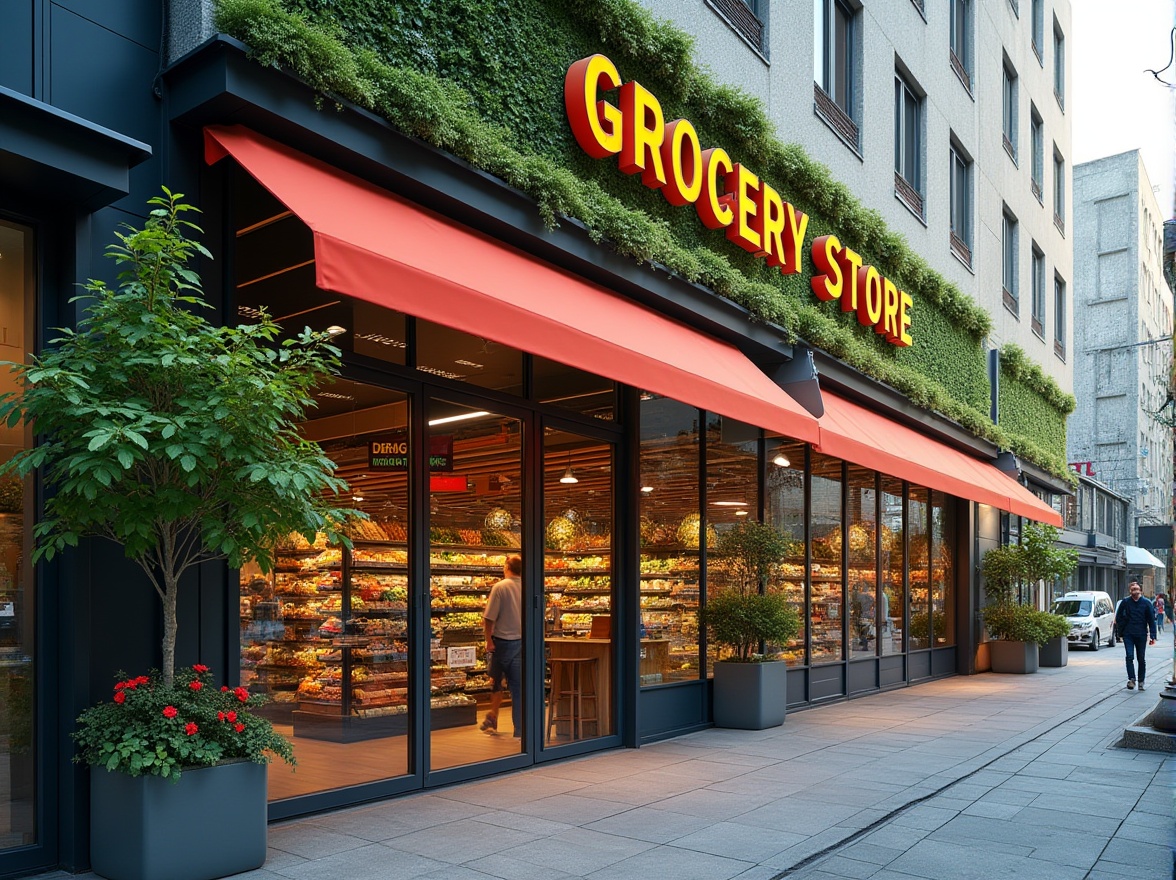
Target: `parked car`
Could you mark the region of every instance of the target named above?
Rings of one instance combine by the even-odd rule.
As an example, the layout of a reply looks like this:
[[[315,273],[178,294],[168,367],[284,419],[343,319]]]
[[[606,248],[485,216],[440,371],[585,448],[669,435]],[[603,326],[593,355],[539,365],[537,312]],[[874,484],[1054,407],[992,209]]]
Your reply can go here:
[[[1086,645],[1096,652],[1103,643],[1113,647],[1116,643],[1114,628],[1115,608],[1109,595],[1105,592],[1085,591],[1083,592],[1069,592],[1054,602],[1053,613],[1066,617],[1071,626],[1067,641],[1072,645]]]

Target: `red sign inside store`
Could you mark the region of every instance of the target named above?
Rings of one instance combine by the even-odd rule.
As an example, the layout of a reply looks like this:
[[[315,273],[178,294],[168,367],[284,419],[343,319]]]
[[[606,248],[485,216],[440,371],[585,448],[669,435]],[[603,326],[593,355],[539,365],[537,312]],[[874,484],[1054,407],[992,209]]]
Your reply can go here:
[[[599,159],[617,156],[621,172],[640,175],[644,185],[659,190],[673,206],[693,205],[701,222],[710,229],[724,229],[728,239],[786,275],[799,273],[808,216],[784,200],[776,189],[732,158],[721,146],[703,150],[696,128],[686,118],[666,122],[658,99],[636,81],[622,82],[616,66],[606,57],[597,53],[574,63],[567,72],[564,90],[565,106],[574,137],[587,154]],[[811,254],[818,273],[810,281],[814,294],[823,301],[840,300],[842,312],[854,312],[860,324],[871,327],[895,346],[910,346],[912,298],[831,234],[815,239]],[[600,93],[618,90],[616,105],[600,99]]]

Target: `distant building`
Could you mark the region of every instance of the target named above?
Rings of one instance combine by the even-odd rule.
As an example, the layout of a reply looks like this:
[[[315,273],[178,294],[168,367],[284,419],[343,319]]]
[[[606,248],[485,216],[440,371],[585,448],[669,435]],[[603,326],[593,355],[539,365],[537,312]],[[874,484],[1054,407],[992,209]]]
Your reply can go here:
[[[1096,479],[1079,475],[1079,485],[1072,496],[1059,496],[1065,526],[1057,546],[1075,550],[1079,553],[1079,565],[1069,577],[1052,585],[1052,592],[1055,599],[1069,590],[1089,590],[1106,592],[1118,600],[1126,594],[1127,565],[1123,547],[1130,543],[1127,538],[1130,522],[1131,499],[1111,490]]]
[[[1138,526],[1171,522],[1173,513],[1172,475],[1173,433],[1168,402],[1172,364],[1173,293],[1164,276],[1164,237],[1162,213],[1137,150],[1078,165],[1074,170],[1074,223],[1075,275],[1074,373],[1077,408],[1068,423],[1068,460],[1083,463],[1083,470],[1131,501],[1127,544],[1138,544]]]

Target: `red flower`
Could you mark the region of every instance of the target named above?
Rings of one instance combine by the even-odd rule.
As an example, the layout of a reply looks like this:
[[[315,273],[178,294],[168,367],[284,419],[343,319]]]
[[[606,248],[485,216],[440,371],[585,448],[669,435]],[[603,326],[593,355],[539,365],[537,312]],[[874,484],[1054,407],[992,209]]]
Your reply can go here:
[[[226,685],[220,688],[221,692],[228,692],[229,690],[228,686]]]
[[[133,680],[132,687],[139,685],[143,685],[147,684],[151,681],[148,676],[142,675],[144,676],[139,676]]]
[[[197,673],[203,674],[209,672],[209,667],[203,664],[196,664],[191,668]]]
[[[120,690],[114,694],[113,701],[118,704],[123,704],[126,700],[126,696],[125,692]]]
[[[196,723],[192,722],[188,722],[185,726],[185,731],[186,735],[190,736],[195,735],[198,731],[198,727]]]
[[[121,681],[114,685],[114,690],[119,691],[127,687],[129,682]]]
[[[202,689],[203,683],[198,680],[194,680],[189,683],[189,688],[194,691],[198,691]]]
[[[226,714],[222,711],[218,711],[217,715],[218,721],[223,722],[226,720]]]
[[[233,729],[238,733],[244,732],[245,727],[244,723],[237,723]]]
[[[168,705],[162,711],[163,716],[170,719],[174,718],[178,715],[178,710],[173,706]]]
[[[246,702],[248,698],[248,691],[243,687],[236,687],[233,692],[239,701]]]
[[[229,711],[224,715],[228,722],[233,723],[237,722],[237,713],[234,711]]]

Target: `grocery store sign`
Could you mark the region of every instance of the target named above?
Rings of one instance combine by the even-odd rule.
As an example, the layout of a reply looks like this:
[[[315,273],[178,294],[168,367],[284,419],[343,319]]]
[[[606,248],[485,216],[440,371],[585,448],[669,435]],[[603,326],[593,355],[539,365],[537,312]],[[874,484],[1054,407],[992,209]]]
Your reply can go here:
[[[409,467],[410,453],[409,439],[406,430],[371,438],[368,444],[368,466],[371,470],[394,471],[407,471]],[[451,472],[453,468],[453,435],[430,435],[429,440],[429,471],[434,472]]]
[[[808,216],[783,199],[777,190],[732,158],[721,146],[703,150],[696,128],[685,118],[666,123],[658,99],[634,80],[622,84],[617,67],[606,56],[596,54],[575,62],[566,73],[564,89],[565,106],[574,136],[584,151],[597,160],[617,156],[621,172],[640,175],[644,185],[659,190],[672,206],[693,205],[701,222],[710,229],[724,229],[728,239],[786,275],[799,273]],[[854,312],[860,324],[871,327],[895,346],[910,346],[912,298],[832,235],[823,235],[812,243],[812,259],[817,272],[810,282],[814,295],[824,301],[839,300],[843,312]],[[600,99],[600,92],[619,90],[616,106]]]

